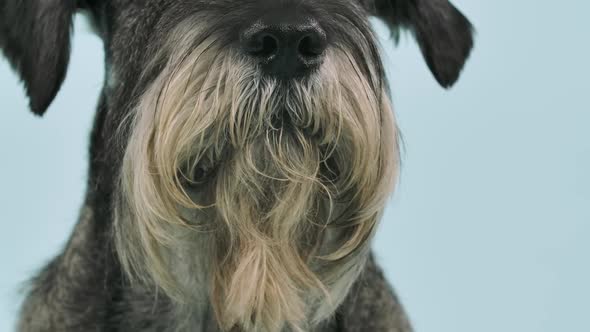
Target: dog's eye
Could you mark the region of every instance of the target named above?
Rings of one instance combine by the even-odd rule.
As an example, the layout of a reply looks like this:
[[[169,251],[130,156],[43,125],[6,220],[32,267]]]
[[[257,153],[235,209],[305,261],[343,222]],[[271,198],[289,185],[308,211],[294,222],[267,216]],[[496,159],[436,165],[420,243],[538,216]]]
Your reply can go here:
[[[197,165],[194,167],[187,167],[186,169],[178,171],[178,177],[181,183],[185,187],[192,187],[200,185],[209,181],[213,177],[215,170],[213,164],[203,164],[201,165]]]
[[[336,162],[333,157],[331,157],[321,162],[320,167],[320,172],[322,181],[326,184],[335,184],[339,180],[340,176],[340,171]]]
[[[213,172],[213,167],[212,167],[208,165],[204,165],[196,168],[193,173],[192,180],[193,182],[197,183],[201,183],[205,182],[209,179]]]

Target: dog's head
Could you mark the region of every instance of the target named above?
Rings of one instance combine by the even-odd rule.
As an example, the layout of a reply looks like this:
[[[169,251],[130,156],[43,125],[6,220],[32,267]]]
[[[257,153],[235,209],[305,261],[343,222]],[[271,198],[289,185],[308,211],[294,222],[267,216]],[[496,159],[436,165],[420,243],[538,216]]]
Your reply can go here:
[[[116,243],[122,264],[132,279],[156,285],[177,301],[187,301],[187,292],[170,264],[186,240],[209,233],[207,247],[202,249],[210,259],[210,297],[222,328],[241,326],[274,331],[287,324],[296,329],[330,316],[359,272],[372,234],[395,182],[398,165],[397,134],[377,43],[368,22],[371,16],[383,18],[394,33],[404,28],[413,32],[431,71],[442,86],[448,87],[456,81],[472,46],[472,27],[465,17],[446,0],[173,0],[139,1],[126,0],[34,1],[0,0],[0,47],[24,80],[32,111],[43,115],[64,79],[68,61],[72,15],[83,9],[106,46],[106,75],[99,129],[118,173],[114,198]]]
[[[268,48],[284,46],[264,44],[264,27],[256,24],[268,24],[270,29],[281,27],[300,27],[311,33],[300,50],[314,53],[315,46],[333,48],[337,45],[360,49],[359,41],[370,44],[376,54],[376,47],[367,26],[367,17],[374,16],[383,19],[396,35],[401,28],[412,30],[421,48],[426,62],[440,84],[445,87],[451,86],[457,79],[472,46],[472,28],[467,19],[446,0],[329,0],[325,1],[225,0],[161,0],[155,1],[95,0],[62,1],[56,0],[34,1],[0,0],[0,47],[24,80],[32,111],[43,115],[57,93],[65,76],[70,52],[70,39],[73,15],[81,10],[87,14],[105,43],[109,65],[120,61],[120,66],[134,64],[133,68],[118,69],[131,75],[143,70],[155,51],[165,43],[168,32],[187,20],[199,25],[203,32],[215,34],[226,49],[246,46],[245,51],[257,53],[256,47],[261,47],[258,56],[264,58],[262,51],[273,52]],[[303,69],[303,65],[285,67],[292,58],[279,56],[276,61],[266,66],[287,75],[289,70]],[[246,45],[247,36],[251,38],[262,37],[260,45]],[[290,38],[291,34],[280,34],[265,40],[272,44],[278,41],[273,38]],[[355,61],[372,56],[363,51]],[[303,61],[305,63],[317,66],[321,61]]]

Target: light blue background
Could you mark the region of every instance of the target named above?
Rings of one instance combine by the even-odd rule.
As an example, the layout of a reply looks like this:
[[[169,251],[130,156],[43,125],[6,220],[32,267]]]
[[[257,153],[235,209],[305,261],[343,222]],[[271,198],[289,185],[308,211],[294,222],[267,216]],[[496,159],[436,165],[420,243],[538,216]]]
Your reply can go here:
[[[582,0],[524,0],[454,1],[477,26],[477,46],[458,85],[449,92],[438,87],[426,68],[413,41],[406,37],[395,50],[381,24],[377,24],[387,55],[396,111],[406,142],[401,183],[385,217],[375,245],[381,263],[402,297],[418,332],[590,332],[590,101],[590,64],[590,3]],[[85,188],[88,135],[103,74],[101,42],[77,21],[73,54],[67,81],[44,119],[29,114],[23,91],[6,63],[0,59],[0,332],[11,331],[20,298],[17,292],[19,285],[62,247],[75,221]]]

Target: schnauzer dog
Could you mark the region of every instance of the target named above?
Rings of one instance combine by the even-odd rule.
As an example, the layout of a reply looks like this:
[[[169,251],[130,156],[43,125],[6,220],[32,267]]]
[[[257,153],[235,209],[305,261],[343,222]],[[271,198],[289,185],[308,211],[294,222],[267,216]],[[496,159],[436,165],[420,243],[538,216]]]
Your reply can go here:
[[[0,0],[0,47],[24,82],[33,112],[42,116],[58,92],[68,65],[72,19],[77,11],[85,14],[104,43],[106,76],[91,137],[88,190],[78,223],[64,250],[33,279],[20,316],[19,331],[411,331],[406,315],[371,255],[370,243],[398,173],[398,135],[377,42],[368,21],[371,16],[383,19],[396,35],[403,28],[412,32],[433,75],[444,88],[455,83],[472,47],[472,25],[448,0]]]

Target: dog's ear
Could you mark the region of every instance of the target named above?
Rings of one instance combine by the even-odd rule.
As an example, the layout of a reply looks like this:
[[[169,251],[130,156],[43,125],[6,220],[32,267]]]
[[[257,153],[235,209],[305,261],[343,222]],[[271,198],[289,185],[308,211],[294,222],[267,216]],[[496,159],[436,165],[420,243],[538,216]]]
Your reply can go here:
[[[377,17],[382,18],[392,30],[394,37],[398,38],[400,29],[408,29],[413,33],[420,47],[426,62],[440,85],[446,88],[450,87],[456,82],[473,46],[473,27],[465,16],[447,0],[375,0],[372,10]]]
[[[0,47],[13,67],[19,74],[24,83],[30,102],[30,108],[36,115],[42,115],[53,100],[63,82],[66,72],[70,54],[70,38],[73,17],[77,8],[77,0],[0,0]]]

